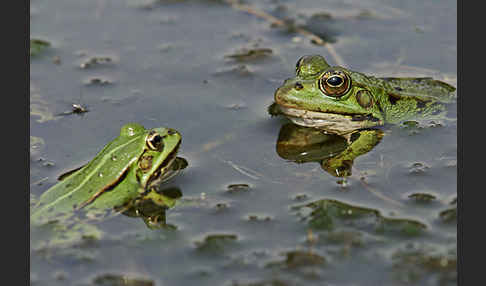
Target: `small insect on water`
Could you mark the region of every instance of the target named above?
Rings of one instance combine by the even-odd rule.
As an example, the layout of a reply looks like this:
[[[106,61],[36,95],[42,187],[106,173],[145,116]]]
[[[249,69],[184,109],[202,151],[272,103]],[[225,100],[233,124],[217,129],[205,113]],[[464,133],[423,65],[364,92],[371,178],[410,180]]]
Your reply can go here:
[[[63,116],[65,115],[78,114],[82,114],[87,112],[90,111],[88,108],[82,105],[80,104],[82,103],[72,103],[71,105],[71,109],[70,111],[66,111],[62,113],[58,114],[59,115]],[[81,93],[80,95],[80,102],[81,100]]]
[[[78,114],[82,114],[88,112],[89,110],[85,107],[80,104],[72,104],[72,109],[69,111],[64,112],[57,115],[65,115]]]
[[[72,104],[72,113],[76,113],[76,114],[88,112],[89,110],[81,105],[79,104]]]

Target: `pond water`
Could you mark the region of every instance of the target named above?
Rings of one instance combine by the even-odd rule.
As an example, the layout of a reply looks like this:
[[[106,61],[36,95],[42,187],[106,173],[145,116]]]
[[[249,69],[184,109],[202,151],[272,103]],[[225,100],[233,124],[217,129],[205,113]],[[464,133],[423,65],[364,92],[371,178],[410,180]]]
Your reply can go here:
[[[305,54],[321,54],[331,63],[378,76],[431,76],[456,86],[457,61],[456,1],[340,0],[292,0],[244,1],[250,12],[224,1],[86,0],[32,0],[30,4],[30,38],[49,42],[30,61],[30,191],[32,203],[55,182],[58,175],[86,163],[106,144],[118,135],[122,124],[137,122],[148,128],[167,126],[179,131],[183,138],[179,156],[188,160],[188,167],[167,184],[179,189],[183,196],[165,214],[166,227],[150,229],[141,218],[119,215],[95,224],[96,230],[73,239],[55,240],[57,230],[51,226],[30,227],[30,285],[457,285],[456,259],[457,127],[454,119],[430,128],[395,126],[384,129],[385,135],[377,146],[354,161],[351,176],[344,180],[322,170],[319,159],[297,164],[278,151],[279,134],[290,121],[280,117],[271,117],[267,111],[275,91],[285,79],[293,76],[296,61]],[[330,42],[327,46],[317,45],[297,31],[272,25],[268,14],[294,24]],[[261,56],[237,57],[243,50],[260,49]],[[456,119],[456,104],[449,106],[448,118]],[[72,104],[78,104],[89,112],[72,113]]]

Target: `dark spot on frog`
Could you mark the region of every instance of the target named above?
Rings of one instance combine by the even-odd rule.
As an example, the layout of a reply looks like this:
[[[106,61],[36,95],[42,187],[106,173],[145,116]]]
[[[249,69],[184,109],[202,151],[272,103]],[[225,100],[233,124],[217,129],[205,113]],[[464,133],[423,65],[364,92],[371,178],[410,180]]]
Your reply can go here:
[[[390,104],[395,105],[398,100],[400,100],[400,96],[393,94],[389,93],[388,96]]]
[[[404,90],[400,87],[394,87],[395,90],[399,91],[403,91]]]
[[[421,100],[417,101],[417,108],[420,108],[421,109],[425,107],[427,102],[429,101],[419,101]]]
[[[300,90],[304,88],[304,87],[300,82],[296,82],[294,86],[294,87],[296,90]]]
[[[356,114],[352,116],[351,120],[354,121],[366,121],[364,120],[375,122],[379,121],[380,119],[375,117],[371,114],[364,115],[360,114]]]
[[[351,142],[353,142],[357,140],[358,138],[359,140],[360,134],[359,132],[354,132],[356,133],[352,133],[350,137]]]
[[[172,135],[176,134],[176,131],[173,129],[169,129],[168,131],[168,135]]]
[[[373,122],[377,122],[381,120],[380,119],[372,116],[373,115],[369,115],[369,120]]]
[[[379,102],[377,102],[375,103],[379,110],[381,114],[383,114],[383,110]]]

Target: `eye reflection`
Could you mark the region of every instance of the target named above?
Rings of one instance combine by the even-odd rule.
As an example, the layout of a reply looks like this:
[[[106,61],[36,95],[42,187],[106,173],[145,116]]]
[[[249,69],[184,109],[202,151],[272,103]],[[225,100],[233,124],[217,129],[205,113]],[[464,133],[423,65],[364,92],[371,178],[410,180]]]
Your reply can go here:
[[[328,85],[333,87],[337,87],[341,86],[344,82],[343,78],[339,76],[333,76],[329,78],[328,77],[327,81],[326,81]]]

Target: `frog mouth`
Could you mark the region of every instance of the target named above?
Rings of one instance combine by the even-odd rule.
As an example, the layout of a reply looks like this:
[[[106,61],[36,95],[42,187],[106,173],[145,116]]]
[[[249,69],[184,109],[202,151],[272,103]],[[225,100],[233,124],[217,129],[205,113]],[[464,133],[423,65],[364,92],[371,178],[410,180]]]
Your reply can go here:
[[[330,133],[341,134],[345,134],[360,129],[367,128],[383,124],[383,122],[371,115],[355,114],[343,114],[312,111],[278,105],[281,112],[291,120],[295,124],[302,126],[323,129]]]

